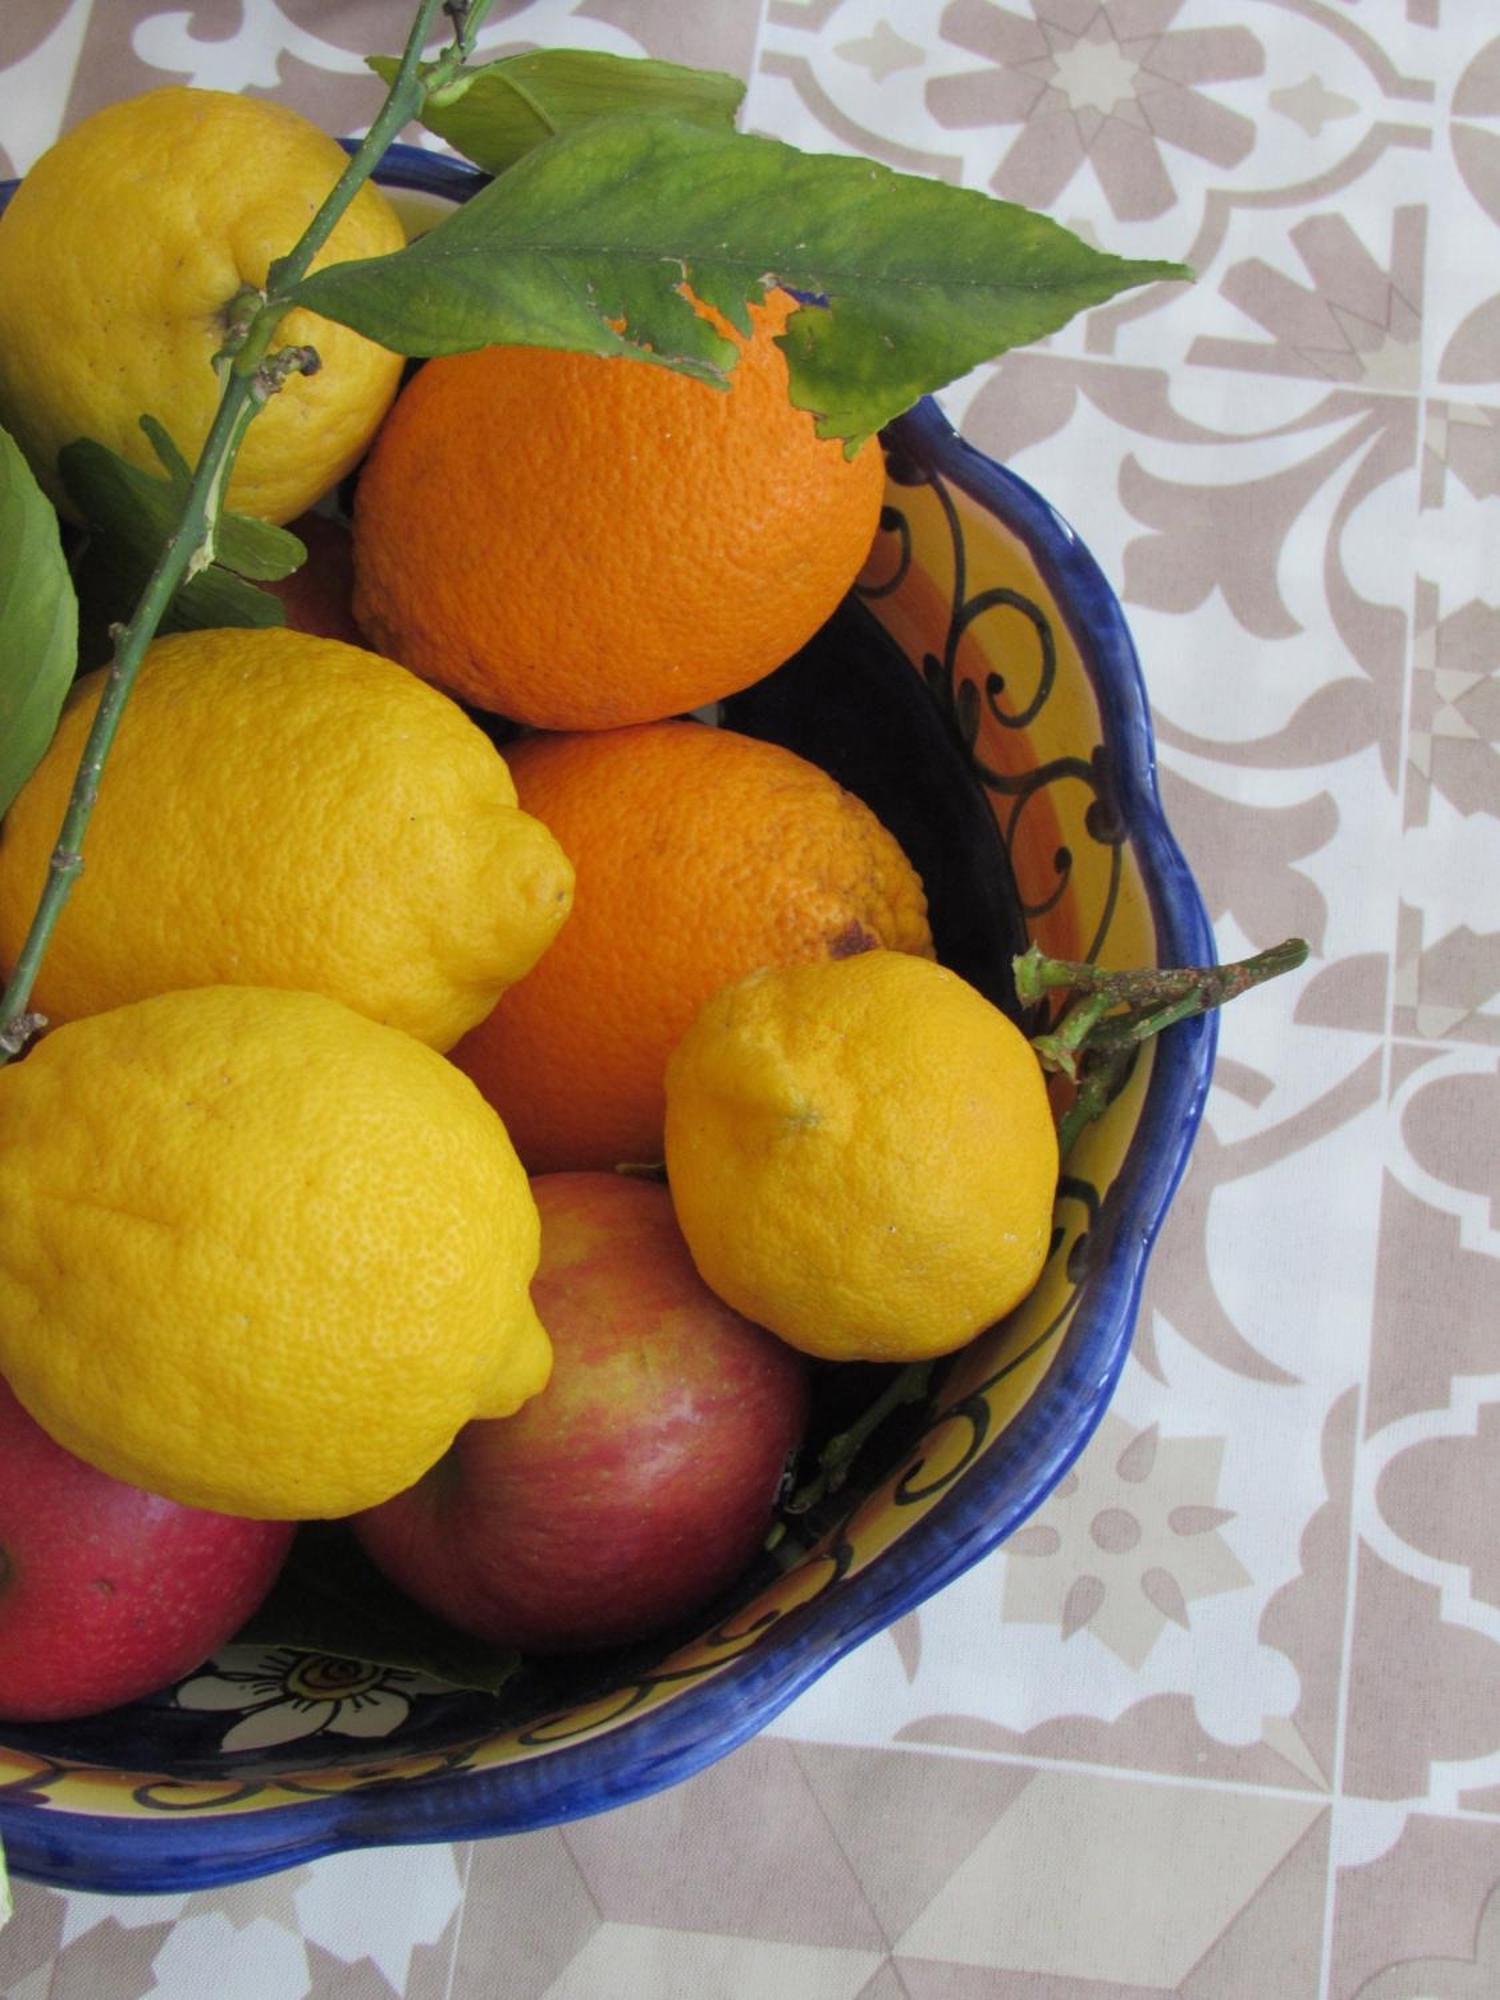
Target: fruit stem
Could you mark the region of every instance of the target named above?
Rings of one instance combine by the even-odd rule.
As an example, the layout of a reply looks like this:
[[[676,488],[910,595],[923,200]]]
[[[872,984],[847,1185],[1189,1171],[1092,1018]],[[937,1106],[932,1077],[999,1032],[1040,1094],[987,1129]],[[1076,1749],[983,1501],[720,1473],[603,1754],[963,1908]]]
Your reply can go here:
[[[221,386],[219,405],[186,491],[182,519],[164,547],[129,621],[114,631],[114,652],[31,926],[0,999],[0,1066],[19,1054],[46,1019],[28,1008],[44,953],[84,861],[82,846],[105,764],[143,655],[182,582],[211,561],[222,496],[249,422],[289,372],[316,367],[313,351],[292,347],[268,358],[269,341],[289,306],[281,294],[299,281],[391,141],[419,108],[428,84],[446,82],[467,57],[491,0],[451,0],[443,9],[455,23],[455,39],[423,77],[419,67],[423,45],[443,0],[421,0],[397,71],[378,116],[294,249],[274,264],[259,302],[243,286],[226,308],[227,339],[216,360]]]
[[[1195,999],[1194,1013],[1225,1003],[1255,985],[1301,966],[1309,953],[1305,940],[1290,938],[1248,959],[1224,965],[1177,968],[1106,969],[1090,963],[1047,957],[1035,943],[1013,961],[1018,999],[1030,1005],[1054,990],[1107,994],[1112,1002],[1145,1003]]]
[[[287,294],[303,278],[352,200],[399,131],[418,113],[427,94],[447,84],[473,51],[475,37],[493,0],[423,0],[383,106],[331,192],[294,248],[285,256],[272,262],[267,275],[264,312],[274,312],[278,320],[288,308]],[[453,23],[453,39],[430,66],[421,64],[422,49],[439,6]]]
[[[890,1380],[885,1388],[849,1428],[829,1438],[819,1453],[816,1473],[794,1490],[779,1510],[786,1516],[800,1516],[841,1488],[868,1439],[896,1409],[926,1397],[934,1365],[930,1360],[905,1364]],[[774,1541],[781,1537],[773,1530]]]
[[[128,624],[115,630],[115,646],[104,687],[76,773],[43,890],[25,940],[0,1001],[0,1065],[9,1061],[25,1047],[26,1027],[43,1027],[44,1017],[28,1011],[28,1004],[46,947],[83,863],[82,842],[97,796],[105,762],[141,660],[173,596],[211,534],[211,519],[222,477],[255,410],[248,380],[227,383],[185,498],[183,517],[167,542]]]
[[[1290,938],[1250,958],[1229,964],[1178,968],[1105,969],[1089,963],[1047,957],[1035,943],[1012,961],[1017,997],[1023,1006],[1034,1005],[1056,991],[1082,995],[1065,1009],[1055,1027],[1031,1038],[1044,1069],[1064,1075],[1077,1086],[1076,1094],[1059,1121],[1059,1145],[1064,1158],[1082,1128],[1103,1113],[1121,1085],[1136,1051],[1162,1030],[1224,1004],[1256,986],[1301,966],[1309,954],[1305,940]]]

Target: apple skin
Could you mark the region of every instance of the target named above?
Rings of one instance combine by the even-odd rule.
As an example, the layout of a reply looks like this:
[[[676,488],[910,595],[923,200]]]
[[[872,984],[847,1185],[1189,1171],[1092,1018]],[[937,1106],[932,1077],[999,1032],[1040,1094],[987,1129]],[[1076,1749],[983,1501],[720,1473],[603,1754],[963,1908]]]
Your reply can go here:
[[[92,1714],[153,1693],[192,1671],[237,1630],[266,1596],[291,1545],[295,1524],[246,1520],[184,1506],[112,1479],[54,1443],[0,1380],[0,1718],[9,1721],[61,1720]]]
[[[808,1383],[804,1358],[720,1301],[698,1277],[661,1184],[597,1171],[541,1175],[531,1181],[541,1218],[541,1261],[531,1294],[554,1347],[549,1386],[512,1418],[474,1421],[417,1485],[353,1519],[354,1532],[369,1555],[399,1588],[452,1625],[488,1642],[529,1652],[573,1652],[650,1636],[709,1600],[747,1566],[769,1528],[781,1472],[808,1421]]]

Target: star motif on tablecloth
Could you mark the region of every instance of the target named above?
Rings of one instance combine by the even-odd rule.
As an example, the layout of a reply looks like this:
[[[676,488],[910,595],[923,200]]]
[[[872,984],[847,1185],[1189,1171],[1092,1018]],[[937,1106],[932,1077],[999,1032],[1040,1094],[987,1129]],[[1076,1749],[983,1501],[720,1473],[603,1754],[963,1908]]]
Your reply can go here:
[[[1007,1541],[1003,1614],[1009,1621],[1056,1624],[1065,1642],[1086,1628],[1130,1666],[1141,1667],[1169,1621],[1187,1629],[1194,1601],[1242,1587],[1251,1580],[1218,1530],[1234,1516],[1216,1504],[1224,1441],[1209,1437],[1162,1438],[1156,1425],[1138,1431],[1108,1413],[1087,1452],[1031,1522]]]
[[[1084,164],[1089,162],[1118,220],[1144,220],[1166,213],[1177,197],[1162,149],[1174,147],[1226,169],[1242,161],[1255,145],[1254,121],[1210,97],[1202,86],[1262,74],[1265,52],[1247,28],[1172,31],[1183,0],[1141,0],[1091,7],[1076,0],[1032,0],[1030,18],[987,0],[956,0],[941,17],[944,41],[987,59],[990,67],[937,77],[927,87],[927,103],[937,121],[951,130],[1016,124],[1024,128],[1008,149],[990,184],[1003,198],[1050,210]]]

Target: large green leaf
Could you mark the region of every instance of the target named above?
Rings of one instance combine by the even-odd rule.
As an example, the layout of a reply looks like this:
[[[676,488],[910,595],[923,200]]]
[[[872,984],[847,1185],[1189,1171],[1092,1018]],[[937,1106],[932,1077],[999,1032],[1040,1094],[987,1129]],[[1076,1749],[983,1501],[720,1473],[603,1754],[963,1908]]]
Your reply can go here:
[[[1045,216],[946,183],[900,174],[864,159],[804,153],[775,140],[707,130],[663,117],[598,121],[551,139],[400,253],[325,267],[295,288],[295,300],[408,355],[434,356],[506,341],[646,359],[722,384],[735,350],[691,306],[682,283],[744,330],[748,304],[772,281],[818,296],[828,309],[797,314],[783,340],[791,363],[793,400],[816,414],[820,431],[856,444],[918,399],[982,361],[1051,333],[1076,313],[1135,285],[1190,276],[1179,264],[1123,260],[1097,250]]]
[[[542,142],[582,124],[621,113],[657,113],[720,129],[732,129],[745,88],[737,77],[649,59],[622,57],[597,51],[560,49],[528,51],[469,69],[435,101],[428,99],[421,112],[421,122],[456,150],[491,174],[503,173]],[[371,57],[368,65],[389,85],[400,67],[395,57]]]
[[[63,552],[57,514],[39,487],[20,450],[8,433],[0,428],[0,813],[6,811],[49,745],[77,663],[77,601]]]

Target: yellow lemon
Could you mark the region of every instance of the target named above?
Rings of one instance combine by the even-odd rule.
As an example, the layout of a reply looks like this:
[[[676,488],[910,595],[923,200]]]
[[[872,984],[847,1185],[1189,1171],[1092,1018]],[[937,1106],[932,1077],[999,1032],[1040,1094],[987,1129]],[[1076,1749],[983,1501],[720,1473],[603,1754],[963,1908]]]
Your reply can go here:
[[[1023,1033],[967,983],[932,960],[878,949],[850,958],[762,971],[720,990],[698,1014],[667,1070],[666,1163],[678,1220],[701,1275],[729,1304],[808,1353],[834,1359],[915,1360],[957,1349],[1018,1302],[1035,1283],[1047,1254],[1058,1169],[1057,1140],[1041,1069]]]
[[[163,995],[55,1030],[0,1076],[0,1374],[61,1444],[116,1477],[189,1504],[265,1519],[337,1516],[377,1503],[421,1477],[470,1417],[507,1415],[544,1386],[552,1358],[527,1290],[539,1256],[539,1225],[529,1186],[498,1118],[458,1070],[424,1045],[317,995],[219,986]]]
[[[456,704],[392,662],[342,642],[276,628],[197,631],[161,639],[150,649],[123,717],[84,843],[84,865],[43,962],[33,1005],[58,1022],[178,988],[226,982],[320,991],[444,1050],[489,1012],[500,992],[530,968],[570,909],[573,869],[545,826],[519,809],[506,762]],[[33,913],[104,675],[80,681],[49,749],[0,828],[0,964],[13,965]]]
[[[224,338],[226,307],[243,284],[262,285],[271,261],[291,250],[347,162],[338,143],[298,114],[267,100],[170,86],[108,106],[83,121],[37,160],[0,220],[0,420],[12,431],[44,487],[58,498],[57,451],[80,435],[96,438],[127,458],[157,469],[138,422],[143,412],[159,419],[191,460],[205,437],[220,392],[212,361]],[[316,374],[292,376],[251,425],[227,494],[231,507],[283,522],[312,503],[358,462],[399,386],[401,359],[346,328],[296,310],[283,319],[274,344],[314,346],[322,364]],[[316,264],[382,254],[403,246],[403,227],[383,193],[367,184],[343,216]]]

